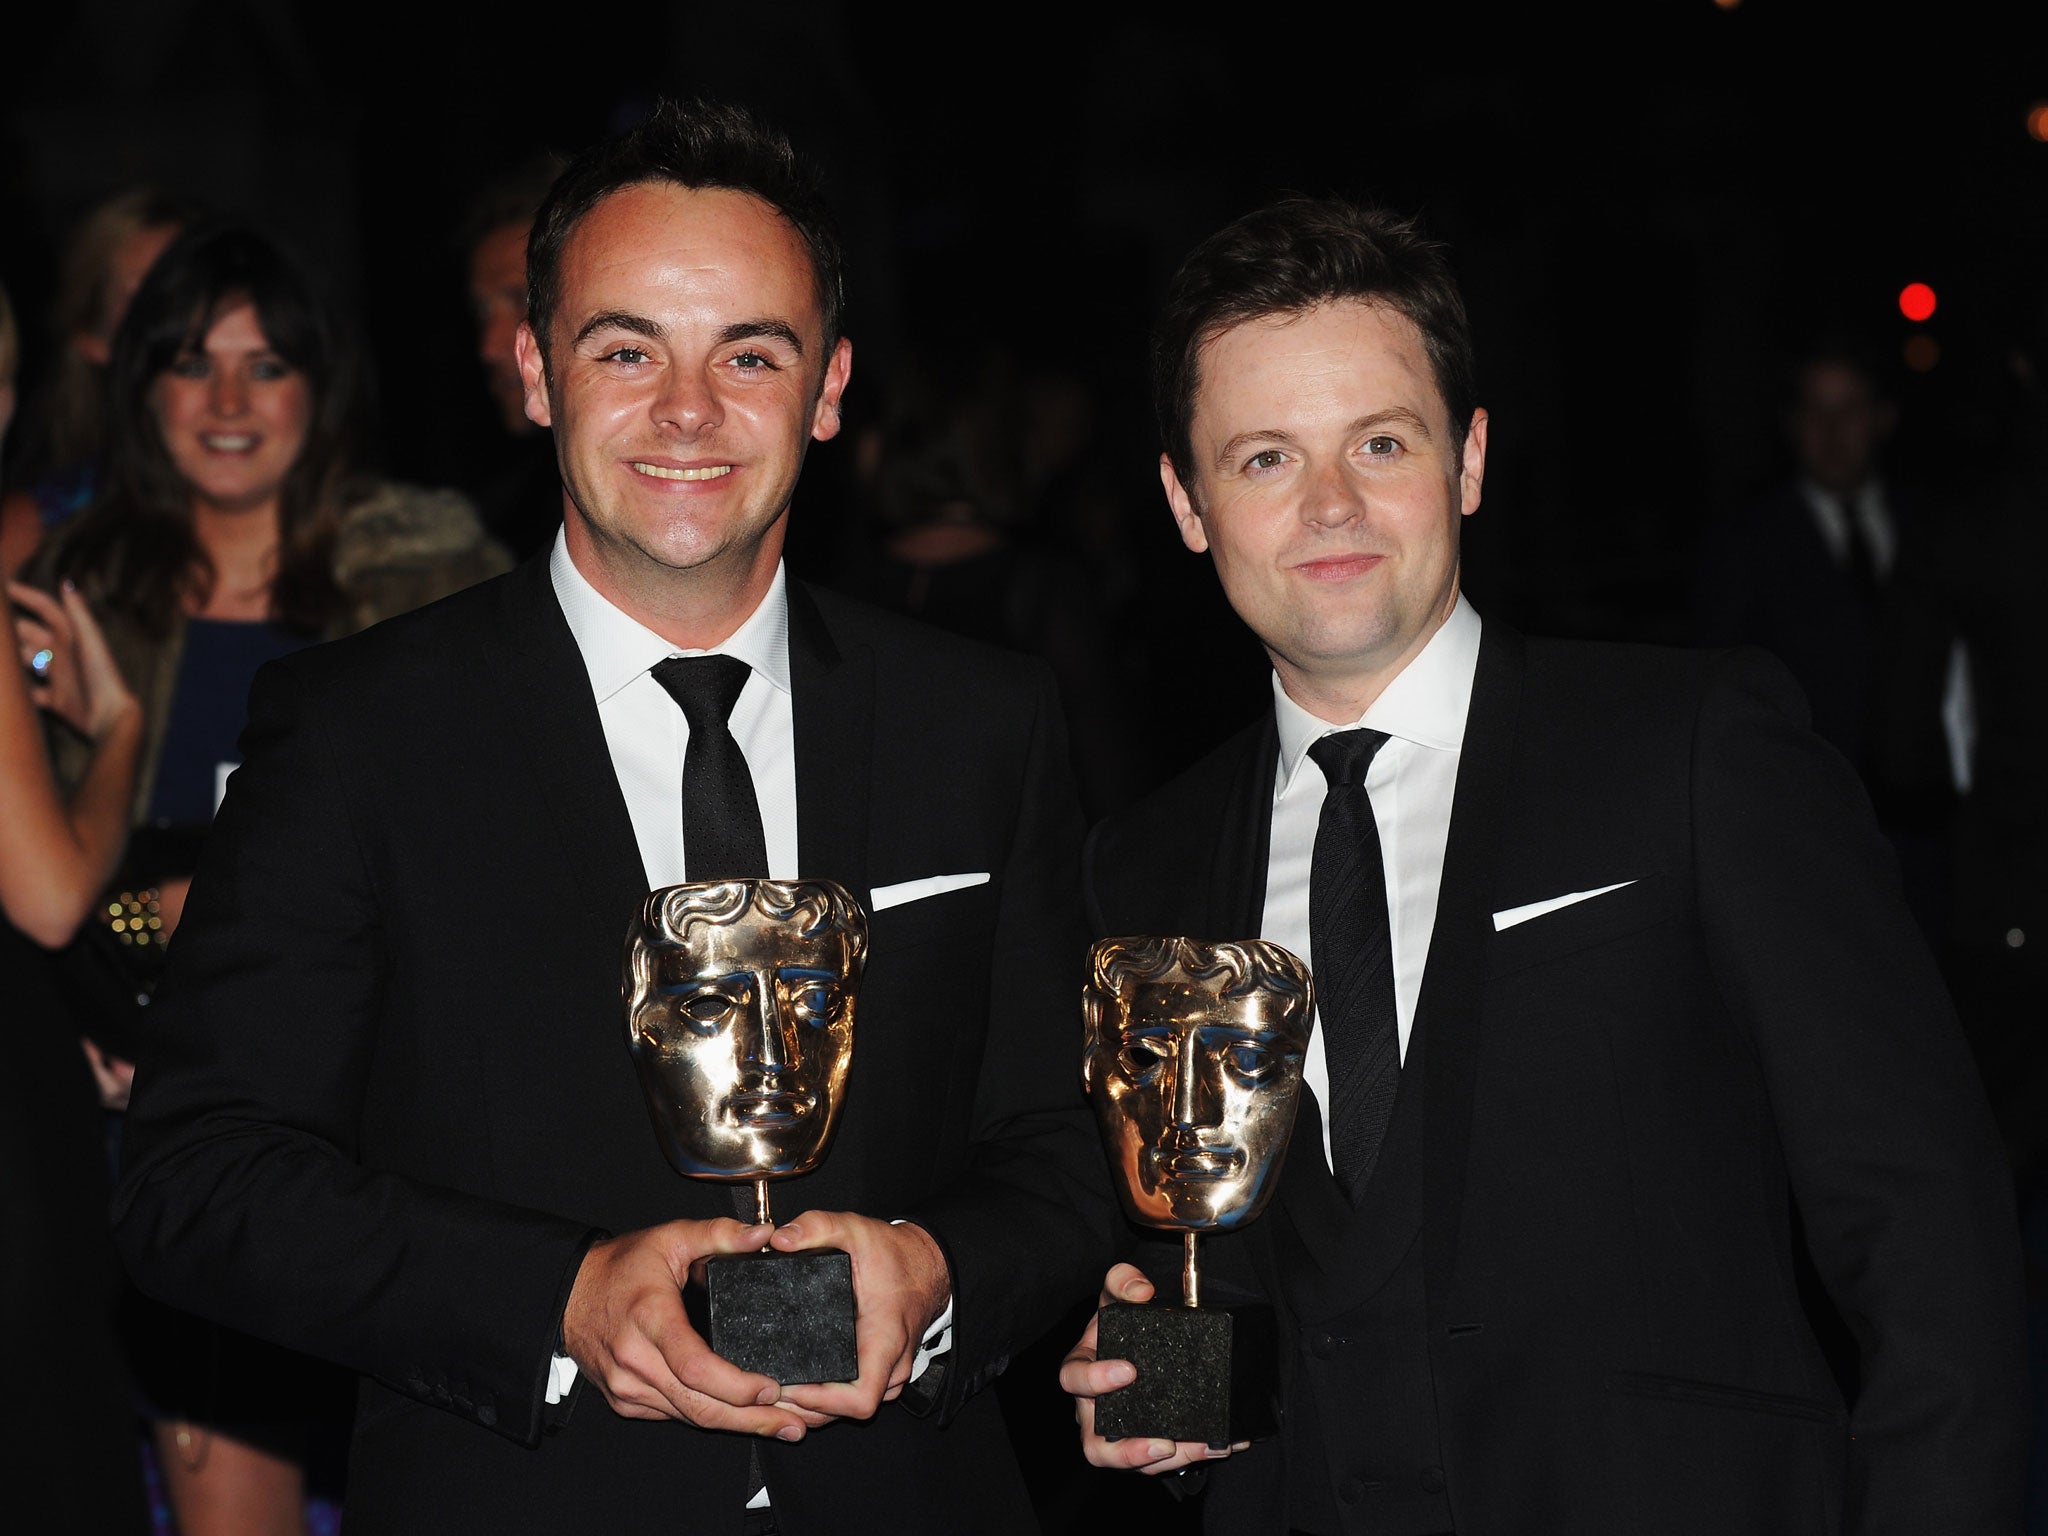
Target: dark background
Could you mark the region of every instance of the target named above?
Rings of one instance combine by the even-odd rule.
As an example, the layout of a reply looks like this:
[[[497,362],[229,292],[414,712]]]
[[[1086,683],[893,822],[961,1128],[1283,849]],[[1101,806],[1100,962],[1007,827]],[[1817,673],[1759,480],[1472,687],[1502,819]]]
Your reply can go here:
[[[1788,470],[1775,419],[1785,353],[1820,333],[1854,331],[1891,359],[1919,329],[1939,346],[1932,370],[1900,370],[1903,416],[1891,468],[1942,501],[1967,498],[2001,466],[2048,323],[2048,146],[2028,136],[2027,110],[2048,97],[2048,7],[1864,7],[1670,0],[1638,5],[1256,7],[1129,14],[1111,6],[946,7],[941,31],[881,6],[803,0],[739,7],[597,2],[522,24],[509,9],[198,0],[95,0],[0,22],[0,271],[25,321],[29,393],[50,353],[37,324],[62,236],[83,210],[120,187],[149,181],[264,220],[324,268],[360,323],[376,364],[384,467],[429,482],[493,449],[455,236],[467,200],[486,180],[543,149],[570,151],[638,117],[658,94],[710,93],[751,103],[825,164],[850,240],[855,424],[912,373],[942,389],[969,388],[991,368],[1059,367],[1088,381],[1154,639],[1233,713],[1261,703],[1264,668],[1163,516],[1144,383],[1144,329],[1166,277],[1196,239],[1280,190],[1360,193],[1415,212],[1452,247],[1473,314],[1492,435],[1485,508],[1467,527],[1467,585],[1482,608],[1538,632],[1685,640],[1693,552],[1707,522]],[[792,560],[829,579],[844,516],[845,440],[815,454],[799,498]],[[1158,1521],[1152,1490],[1064,1471],[1044,1475],[1049,1527],[1130,1508]],[[1057,1339],[1005,1379],[1009,1399],[1073,1466],[1051,1373]],[[1894,300],[1915,279],[1940,294],[1931,323],[1909,325]]]
[[[658,93],[719,93],[755,104],[827,165],[853,248],[854,410],[873,409],[902,368],[970,377],[992,354],[1078,369],[1098,385],[1102,425],[1146,555],[1166,564],[1178,551],[1158,498],[1143,383],[1143,328],[1163,281],[1194,240],[1278,190],[1359,192],[1416,212],[1453,248],[1473,311],[1493,432],[1486,510],[1469,526],[1470,586],[1484,604],[1538,630],[1678,639],[1691,550],[1704,520],[1783,470],[1773,411],[1783,349],[1820,330],[1859,329],[1894,358],[1910,333],[1893,300],[1908,280],[1936,287],[1938,366],[1904,376],[1905,424],[1891,456],[1902,477],[1952,489],[1986,473],[2000,451],[2015,401],[2014,357],[2039,345],[2048,239],[2048,148],[2026,133],[2027,108],[2048,96],[2048,8],[1919,7],[1893,11],[1760,1],[1665,0],[1654,6],[1245,8],[1206,21],[1080,6],[949,8],[945,30],[912,25],[890,8],[808,0],[740,8],[620,3],[568,7],[544,26],[515,24],[510,10],[209,0],[96,0],[12,18],[0,115],[0,267],[29,329],[28,385],[48,351],[35,325],[62,232],[92,202],[133,181],[153,181],[265,219],[327,268],[366,326],[381,388],[383,460],[393,473],[422,479],[490,443],[453,234],[465,201],[484,180],[540,148],[572,150],[642,112]]]

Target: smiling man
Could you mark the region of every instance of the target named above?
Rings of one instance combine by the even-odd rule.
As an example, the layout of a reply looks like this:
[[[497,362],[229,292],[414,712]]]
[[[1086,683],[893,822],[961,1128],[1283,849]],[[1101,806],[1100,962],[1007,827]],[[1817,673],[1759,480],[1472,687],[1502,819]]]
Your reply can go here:
[[[786,578],[779,557],[807,446],[835,436],[853,349],[843,333],[839,245],[814,184],[785,142],[734,108],[670,108],[570,165],[537,215],[528,258],[532,303],[517,346],[528,414],[555,431],[565,522],[551,552],[500,580],[260,675],[243,753],[179,934],[166,1017],[139,1071],[120,1224],[124,1253],[147,1289],[364,1373],[346,1506],[351,1531],[1035,1532],[988,1380],[1094,1282],[1108,1256],[1113,1203],[1072,1069],[1072,1020],[1086,946],[1078,899],[1079,822],[1054,690],[1045,669],[850,604]],[[756,877],[836,881],[872,914],[854,1063],[834,1144],[819,1170],[777,1185],[775,1229],[741,1224],[747,1192],[676,1175],[649,1123],[626,1037],[620,951],[651,886]],[[768,1246],[848,1250],[859,1310],[856,1381],[784,1386],[715,1357],[691,1326],[678,1292],[696,1259]]]
[[[1134,1379],[1129,1362],[1095,1359],[1093,1326],[1062,1369],[1092,1462],[1207,1481],[1205,1526],[1219,1532],[1603,1536],[2016,1530],[2026,1415],[2017,1243],[2001,1159],[1967,1052],[1850,768],[1806,728],[1803,700],[1764,656],[1523,640],[1460,595],[1459,528],[1479,508],[1488,448],[1463,304],[1442,254],[1403,219],[1338,201],[1288,200],[1247,216],[1198,247],[1173,282],[1154,340],[1163,483],[1184,543],[1204,553],[1273,664],[1272,711],[1154,797],[1096,829],[1084,863],[1098,933],[1261,935],[1310,962],[1318,1010],[1303,1069],[1308,1090],[1272,1210],[1209,1248],[1210,1293],[1236,1288],[1275,1303],[1283,1319],[1283,1431],[1238,1449],[1094,1436],[1093,1399]],[[1153,1286],[1129,1265],[1110,1272],[1104,1299],[1143,1300]]]

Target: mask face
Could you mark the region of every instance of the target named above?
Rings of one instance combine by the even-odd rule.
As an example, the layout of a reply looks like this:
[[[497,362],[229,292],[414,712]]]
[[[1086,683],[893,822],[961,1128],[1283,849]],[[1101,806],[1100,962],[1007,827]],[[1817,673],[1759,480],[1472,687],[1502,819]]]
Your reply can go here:
[[[853,898],[831,882],[741,880],[678,886],[652,892],[627,937],[624,981],[629,1043],[658,1138],[673,1167],[688,1176],[734,1182],[807,1173],[822,1159],[841,1108],[852,1055],[855,1004],[867,947],[866,918]]]
[[[1291,953],[1267,942],[1201,943],[1184,938],[1103,939],[1094,948],[1084,1003],[1086,1030],[1083,1076],[1127,1214],[1141,1226],[1224,1231],[1255,1218],[1273,1191],[1292,1129],[1313,1009],[1308,969]]]

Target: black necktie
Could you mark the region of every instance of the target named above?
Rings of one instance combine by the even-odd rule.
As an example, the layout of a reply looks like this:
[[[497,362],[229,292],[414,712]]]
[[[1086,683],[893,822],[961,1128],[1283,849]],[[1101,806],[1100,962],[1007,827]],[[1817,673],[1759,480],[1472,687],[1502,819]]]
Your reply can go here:
[[[679,704],[690,726],[682,777],[682,806],[686,878],[693,882],[767,876],[768,866],[762,819],[746,759],[728,724],[729,714],[752,672],[745,661],[726,655],[672,657],[652,667],[651,674]]]
[[[1320,815],[1311,865],[1310,930],[1314,982],[1330,1083],[1328,1108],[1333,1171],[1341,1187],[1355,1199],[1368,1182],[1393,1111],[1400,1069],[1391,940],[1381,843],[1364,780],[1371,761],[1388,736],[1379,731],[1355,729],[1326,736],[1309,748],[1328,785]]]

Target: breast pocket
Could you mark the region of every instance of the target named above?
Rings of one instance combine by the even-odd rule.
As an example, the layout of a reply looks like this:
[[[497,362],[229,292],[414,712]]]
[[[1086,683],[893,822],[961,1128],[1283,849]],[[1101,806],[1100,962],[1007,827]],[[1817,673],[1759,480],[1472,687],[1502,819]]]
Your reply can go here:
[[[1679,919],[1686,907],[1678,881],[1668,876],[1648,876],[1526,919],[1493,934],[1488,943],[1488,976],[1495,978],[1560,959]]]

